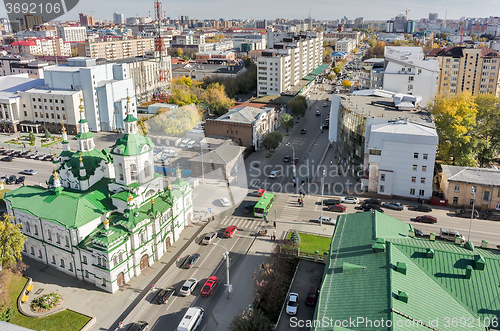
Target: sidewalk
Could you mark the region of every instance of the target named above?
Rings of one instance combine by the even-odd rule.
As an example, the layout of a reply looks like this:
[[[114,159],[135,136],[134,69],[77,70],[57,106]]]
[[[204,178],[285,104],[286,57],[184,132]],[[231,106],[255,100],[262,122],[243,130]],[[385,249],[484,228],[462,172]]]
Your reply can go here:
[[[124,320],[138,303],[150,292],[151,285],[155,283],[171,265],[175,263],[176,259],[200,232],[204,229],[204,225],[190,226],[183,230],[180,237],[162,258],[151,266],[145,269],[142,274],[133,278],[122,288],[113,294],[103,291],[91,284],[75,278],[39,262],[35,260],[23,257],[24,261],[29,267],[23,274],[33,279],[34,288],[28,302],[21,307],[29,310],[29,305],[33,299],[42,295],[54,292],[60,293],[64,299],[59,309],[71,309],[90,316],[96,317],[96,322],[89,330],[115,330],[118,326],[118,322]]]

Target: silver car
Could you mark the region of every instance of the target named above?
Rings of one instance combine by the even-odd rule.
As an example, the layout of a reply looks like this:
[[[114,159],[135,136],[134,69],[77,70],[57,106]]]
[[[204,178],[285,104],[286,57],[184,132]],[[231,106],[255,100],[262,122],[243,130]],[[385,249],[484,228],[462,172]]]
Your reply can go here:
[[[202,244],[208,245],[212,243],[213,240],[217,237],[217,233],[215,232],[211,232],[207,233],[202,241]]]
[[[189,278],[189,279],[185,281],[185,282],[179,291],[179,295],[184,296],[189,296],[195,288],[198,282],[199,281],[195,278]]]

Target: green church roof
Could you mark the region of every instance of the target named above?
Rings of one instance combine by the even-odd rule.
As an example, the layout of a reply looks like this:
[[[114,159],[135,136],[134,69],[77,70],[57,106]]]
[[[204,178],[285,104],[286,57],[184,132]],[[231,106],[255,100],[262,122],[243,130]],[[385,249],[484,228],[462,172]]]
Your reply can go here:
[[[75,138],[79,140],[88,139],[94,137],[94,133],[93,133],[89,131],[90,132],[81,133],[83,132],[78,133],[75,137],[77,137]]]
[[[133,122],[137,121],[137,118],[132,115],[133,114],[128,114],[124,120],[122,121],[127,122]]]
[[[126,134],[120,138],[116,140],[116,141],[111,150],[112,154],[128,156],[135,155],[139,155],[150,151],[154,146],[152,142],[149,137],[143,136],[138,133],[133,134]],[[146,144],[150,148],[143,149]]]
[[[81,152],[82,159],[85,171],[85,176],[80,179],[85,180],[91,177],[99,166],[102,161],[108,163],[112,161],[111,157],[105,148],[103,151],[98,151],[97,149],[93,149],[93,150]],[[79,152],[72,152],[69,160],[65,161],[60,168],[60,172],[67,170],[70,170],[75,178],[79,178],[80,174],[80,162],[79,160],[80,156]]]

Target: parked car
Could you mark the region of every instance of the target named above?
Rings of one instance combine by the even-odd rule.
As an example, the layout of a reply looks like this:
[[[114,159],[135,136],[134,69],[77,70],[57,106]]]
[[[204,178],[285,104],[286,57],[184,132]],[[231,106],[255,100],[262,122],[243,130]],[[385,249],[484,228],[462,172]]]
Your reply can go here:
[[[144,321],[137,321],[139,322],[134,322],[128,329],[127,331],[143,331],[147,329],[148,323]]]
[[[459,209],[455,211],[456,216],[461,217],[467,218],[471,218],[472,214],[472,209],[468,210],[469,209]],[[478,210],[474,210],[474,218],[479,218],[479,212]]]
[[[404,205],[398,202],[393,202],[389,203],[385,203],[384,206],[384,207],[390,209],[397,210],[401,211],[404,210]]]
[[[296,315],[297,313],[298,308],[299,296],[297,293],[291,292],[287,301],[286,308],[286,313],[289,315]]]
[[[301,134],[306,134],[306,129],[304,128],[305,129],[301,129]]]
[[[186,280],[179,291],[179,295],[182,296],[186,296],[190,295],[195,288],[198,282],[199,281],[195,278],[188,278],[190,279]]]
[[[15,184],[19,184],[24,183],[25,180],[25,176],[20,176],[15,180]]]
[[[269,174],[269,178],[272,178],[273,179],[277,177],[279,172],[277,171],[271,171],[270,176]]]
[[[200,254],[198,253],[194,253],[196,254],[189,255],[186,259],[183,264],[184,267],[188,269],[192,268],[198,261],[200,257]]]
[[[340,204],[336,204],[334,205],[330,205],[328,206],[328,210],[334,212],[342,212],[346,211],[346,207]]]
[[[205,296],[210,296],[213,292],[219,283],[220,282],[220,278],[216,276],[212,276],[208,278],[208,279],[205,283],[200,292],[200,295]]]
[[[227,227],[224,233],[224,237],[227,238],[232,238],[237,229],[237,226],[232,225]]]
[[[250,204],[246,204],[243,210],[244,213],[248,214],[252,212],[255,205],[255,204],[248,203]]]
[[[370,199],[366,199],[362,202],[365,204],[379,205],[379,207],[382,203],[380,199],[372,198]]]
[[[342,197],[340,198],[340,202],[343,203],[355,204],[359,203],[359,199],[355,197],[351,197],[350,196],[346,197]]]
[[[29,153],[29,151],[24,151],[26,152],[22,152],[20,155],[20,157],[26,157]]]
[[[26,156],[26,158],[31,159],[35,159],[38,155],[38,153],[34,152],[29,154]]]
[[[257,196],[260,197],[264,196],[262,195],[267,191],[264,189],[259,189],[257,192]]]
[[[168,287],[170,288],[160,289],[158,292],[156,299],[159,304],[163,304],[167,302],[171,296],[172,297],[175,293],[175,288],[173,287]]]
[[[364,211],[368,211],[372,209],[376,209],[380,208],[380,205],[369,203],[364,203],[359,207]]]
[[[211,232],[207,233],[202,241],[202,244],[208,245],[211,244],[214,239],[217,238],[217,233],[215,232]]]
[[[420,230],[418,229],[414,229],[415,236],[423,237],[424,235],[424,233]]]
[[[13,157],[20,157],[18,156],[22,153],[20,151],[16,151],[10,155]]]
[[[432,210],[433,209],[429,206],[420,204],[413,206],[407,208],[415,211],[426,212],[431,212]]]
[[[291,158],[290,156],[285,156],[283,160],[285,162],[290,162]]]
[[[416,219],[417,222],[430,223],[437,223],[437,218],[430,215],[425,215],[421,216],[417,216]]]
[[[36,156],[35,159],[37,160],[41,160],[47,155],[44,154],[40,154]]]
[[[6,182],[8,178],[8,175],[4,174],[2,176],[1,174],[0,181],[1,182]]]
[[[14,159],[14,158],[10,156],[8,156],[1,158],[0,161],[8,162],[12,162]]]
[[[333,205],[340,204],[340,200],[338,199],[327,199],[323,200],[323,205],[328,206]]]
[[[11,175],[6,181],[6,184],[14,184],[16,180],[17,179],[15,175]]]
[[[318,223],[324,223],[332,225],[336,225],[336,219],[331,218],[326,216],[320,216],[318,219]]]
[[[319,292],[318,288],[315,286],[310,286],[310,287],[305,300],[306,305],[313,306],[315,306],[317,301],[317,299]]]
[[[228,198],[224,197],[223,197],[219,199],[221,204],[223,205],[221,206],[228,207],[226,206],[231,206],[231,204]]]
[[[43,161],[49,161],[53,159],[53,155],[49,154],[47,154],[43,159]]]

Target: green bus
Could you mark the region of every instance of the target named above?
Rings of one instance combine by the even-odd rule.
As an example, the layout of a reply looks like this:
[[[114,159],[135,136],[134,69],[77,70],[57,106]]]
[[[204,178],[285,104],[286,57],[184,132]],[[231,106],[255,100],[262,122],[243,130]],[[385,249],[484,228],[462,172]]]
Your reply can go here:
[[[262,196],[254,207],[254,216],[263,218],[261,217],[267,216],[274,202],[274,195],[275,194],[266,192]]]

